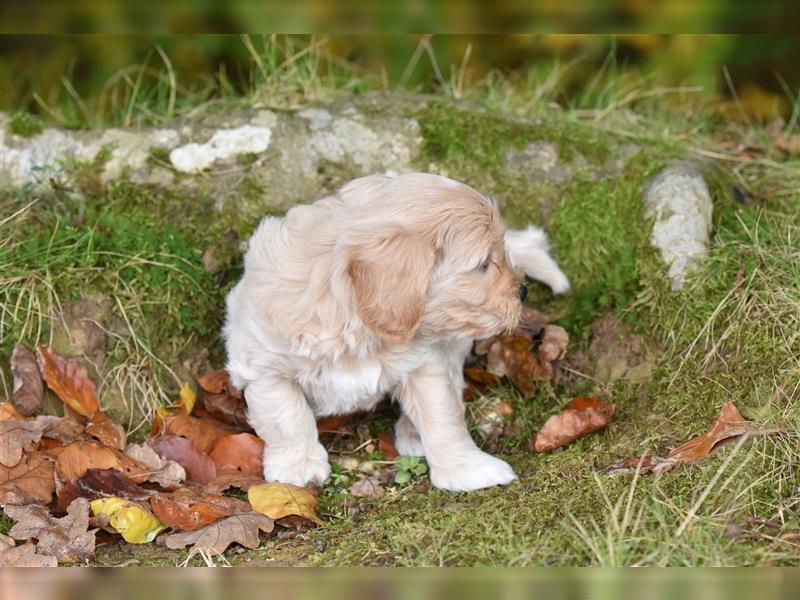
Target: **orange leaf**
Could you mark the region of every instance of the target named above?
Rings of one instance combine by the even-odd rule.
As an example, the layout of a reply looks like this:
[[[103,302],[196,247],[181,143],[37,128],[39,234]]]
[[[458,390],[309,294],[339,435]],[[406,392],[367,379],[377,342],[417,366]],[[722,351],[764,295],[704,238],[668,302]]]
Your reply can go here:
[[[720,442],[749,433],[769,433],[769,431],[759,430],[754,423],[746,421],[734,404],[730,401],[726,401],[713,425],[704,433],[688,441],[668,454],[666,458],[647,456],[640,458],[632,458],[618,461],[603,470],[603,474],[613,474],[623,472],[632,472],[639,468],[641,472],[664,472],[670,470],[680,463],[692,462],[706,458]]]
[[[113,448],[91,441],[79,441],[68,445],[59,453],[56,459],[55,469],[57,477],[61,482],[65,482],[83,477],[88,469],[117,469],[135,483],[142,483],[148,479],[149,471],[145,465],[138,461]]]
[[[88,435],[97,439],[104,444],[122,450],[125,448],[127,439],[124,429],[119,425],[111,421],[107,416],[100,412],[96,412],[92,417],[85,430]]]
[[[394,444],[394,433],[393,428],[389,430],[383,431],[378,434],[378,447],[384,455],[387,460],[394,460],[400,455]]]
[[[76,360],[62,358],[51,348],[40,345],[37,349],[37,357],[42,375],[49,388],[72,410],[85,417],[90,417],[99,411],[99,402],[96,395],[94,382],[89,378],[85,370]]]
[[[352,420],[354,415],[338,415],[319,418],[316,420],[318,433],[338,433],[341,428]]]
[[[190,488],[182,488],[171,494],[154,495],[150,497],[150,505],[154,514],[164,524],[175,529],[185,531],[193,531],[228,516],[249,512],[251,508],[247,502],[232,497],[207,494]]]
[[[164,435],[174,435],[184,437],[192,441],[198,450],[207,455],[221,438],[235,432],[233,428],[216,421],[207,419],[200,419],[196,417],[184,414],[164,416]]]
[[[217,467],[217,474],[226,471],[235,471],[260,477],[263,473],[263,466],[264,442],[255,435],[247,433],[239,433],[230,435],[220,438],[209,456]]]
[[[577,397],[567,404],[561,413],[550,417],[539,432],[529,440],[529,446],[531,450],[538,452],[548,451],[565,445],[581,437],[606,427],[616,408],[615,404],[608,405],[600,399],[583,397]]]
[[[36,452],[26,454],[18,464],[10,468],[0,465],[0,504],[12,504],[47,503],[51,501],[55,486],[53,471],[53,462],[46,455]]]

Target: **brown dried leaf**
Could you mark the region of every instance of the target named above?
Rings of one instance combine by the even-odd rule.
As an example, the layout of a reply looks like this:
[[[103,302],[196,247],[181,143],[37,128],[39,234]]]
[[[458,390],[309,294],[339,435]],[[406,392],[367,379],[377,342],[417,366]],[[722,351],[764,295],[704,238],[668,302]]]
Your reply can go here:
[[[85,430],[86,434],[98,440],[108,446],[121,450],[125,449],[127,438],[125,431],[121,426],[113,422],[101,412],[97,412],[92,417]]]
[[[176,533],[165,536],[165,545],[171,549],[179,549],[191,544],[190,557],[201,550],[213,554],[222,554],[230,544],[235,542],[250,549],[256,549],[259,545],[259,531],[270,533],[274,527],[272,519],[256,512],[251,512],[231,516],[194,531]]]
[[[116,469],[120,471],[135,483],[141,483],[147,480],[149,472],[145,465],[117,450],[92,441],[79,441],[68,445],[58,454],[55,464],[56,479],[60,485],[74,479],[82,478],[88,469]]]
[[[150,498],[150,505],[154,514],[164,524],[175,529],[185,531],[192,531],[206,526],[222,518],[251,511],[250,504],[234,497],[213,495],[189,488],[182,488],[170,494],[155,495]]]
[[[59,564],[56,557],[36,553],[36,546],[31,543],[26,543],[21,545],[10,548],[0,553],[0,567],[55,567]]]
[[[730,401],[726,401],[713,425],[704,433],[693,438],[671,452],[664,458],[644,456],[640,472],[662,472],[670,470],[680,463],[694,462],[706,458],[717,445],[724,441],[747,434],[770,433],[774,431],[759,430],[753,422],[746,421],[734,404]],[[634,472],[639,464],[639,458],[633,458],[618,461],[601,472],[607,475],[623,472]]]
[[[12,401],[19,413],[25,416],[31,416],[41,404],[43,393],[42,377],[34,353],[20,343],[14,345],[10,361],[11,369],[13,376],[13,390]]]
[[[43,428],[43,438],[49,438],[57,441],[63,444],[68,444],[83,438],[85,426],[69,416],[61,417],[46,415],[38,415],[35,420],[37,424],[41,424]]]
[[[180,436],[192,441],[197,449],[204,454],[210,453],[220,438],[236,432],[233,428],[213,420],[201,419],[193,416],[182,414],[164,417],[164,435]]]
[[[230,380],[228,372],[224,369],[206,373],[198,379],[198,385],[206,392],[210,394],[226,394],[228,395],[242,397],[241,391],[236,388]]]
[[[214,419],[232,426],[240,430],[250,431],[251,429],[246,417],[246,403],[241,395],[237,396],[225,394],[214,394],[212,395],[206,395],[203,399],[203,407],[208,415]],[[194,413],[199,416],[203,413],[196,408]]]
[[[232,487],[247,491],[251,486],[265,483],[261,476],[256,477],[238,472],[225,472],[215,478],[207,484],[203,486],[203,491],[209,494],[220,494],[224,491]]]
[[[55,487],[53,462],[43,454],[36,452],[25,455],[18,464],[10,468],[0,465],[0,505],[42,503],[48,504],[51,500]]]
[[[393,429],[389,429],[381,432],[378,435],[378,448],[383,454],[387,461],[396,459],[399,455],[394,443],[395,434]]]
[[[7,419],[0,422],[0,465],[7,467],[12,467],[20,462],[24,451],[33,449],[42,437],[43,426],[34,422]]]
[[[160,456],[178,463],[185,469],[187,480],[201,484],[207,484],[217,476],[216,467],[210,457],[198,450],[191,440],[178,436],[168,435],[152,438],[149,442],[151,446]]]
[[[157,492],[143,488],[130,480],[120,471],[116,469],[87,469],[82,477],[65,482],[60,487],[57,498],[56,511],[63,512],[72,502],[75,498],[82,497],[91,501],[100,498],[117,497],[140,502],[147,502],[148,498]]]
[[[85,369],[75,360],[62,358],[51,348],[40,345],[37,349],[37,358],[42,375],[49,388],[72,410],[85,417],[90,417],[99,411],[99,402],[96,396],[95,384],[88,376]]]
[[[236,471],[255,476],[261,476],[263,472],[263,466],[264,442],[255,435],[247,433],[239,433],[230,435],[220,438],[209,456],[216,466],[218,474],[227,471]]]
[[[382,497],[385,493],[385,491],[379,480],[374,477],[368,477],[359,480],[350,487],[350,494],[357,497],[374,498]]]
[[[558,325],[549,324],[544,327],[544,335],[538,349],[539,358],[544,361],[551,362],[561,358],[565,352],[569,341],[569,337],[566,331]]]
[[[565,445],[581,437],[606,427],[616,408],[615,404],[608,405],[600,399],[594,398],[578,397],[569,402],[561,413],[550,417],[540,431],[529,440],[529,446],[531,450],[538,452],[548,451]]]
[[[324,417],[317,419],[316,424],[318,433],[337,433],[355,417],[351,414],[349,415],[337,415]]]
[[[134,444],[130,445],[125,449],[125,453],[132,458],[139,461],[149,469],[148,480],[167,488],[175,487],[186,479],[186,473],[184,468],[177,462],[162,457],[147,443],[145,444]]]
[[[84,498],[78,498],[69,505],[66,517],[56,518],[51,516],[46,508],[37,505],[21,506],[9,506],[5,508],[5,513],[16,522],[9,532],[10,537],[24,540],[35,537],[38,541],[37,550],[40,554],[56,557],[60,562],[85,561],[94,556],[95,546],[95,530],[88,530],[89,522],[89,502]]]

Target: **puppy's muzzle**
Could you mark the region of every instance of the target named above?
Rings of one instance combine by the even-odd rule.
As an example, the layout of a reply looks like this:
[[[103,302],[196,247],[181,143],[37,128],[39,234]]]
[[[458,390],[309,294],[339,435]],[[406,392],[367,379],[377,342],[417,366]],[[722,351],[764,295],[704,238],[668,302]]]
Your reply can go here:
[[[527,295],[528,291],[527,287],[523,284],[521,284],[518,291],[518,296],[519,294],[520,301],[524,301]]]

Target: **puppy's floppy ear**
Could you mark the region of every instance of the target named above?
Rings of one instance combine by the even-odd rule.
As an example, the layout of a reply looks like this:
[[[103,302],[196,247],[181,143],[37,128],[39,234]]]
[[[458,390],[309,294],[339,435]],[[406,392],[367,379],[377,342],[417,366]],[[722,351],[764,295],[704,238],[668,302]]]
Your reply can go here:
[[[417,330],[424,312],[427,292],[435,260],[435,252],[432,244],[419,235],[400,228],[393,228],[377,232],[369,242],[352,248],[348,271],[353,284],[358,315],[367,327],[379,336],[392,341],[401,342],[409,340]]]

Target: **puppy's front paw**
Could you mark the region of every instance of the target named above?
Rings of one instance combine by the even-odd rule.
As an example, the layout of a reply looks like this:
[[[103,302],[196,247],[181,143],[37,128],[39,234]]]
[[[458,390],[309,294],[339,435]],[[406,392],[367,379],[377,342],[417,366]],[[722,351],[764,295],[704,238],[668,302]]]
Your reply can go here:
[[[326,452],[322,446],[318,444],[307,451],[293,450],[279,452],[269,448],[265,449],[263,462],[264,466],[264,481],[278,481],[298,486],[316,485],[321,484],[330,476],[331,470]]]
[[[453,491],[471,491],[497,485],[507,485],[517,478],[516,474],[508,463],[483,452],[478,451],[460,460],[458,464],[450,467],[441,467],[431,468],[431,483],[438,488]]]

